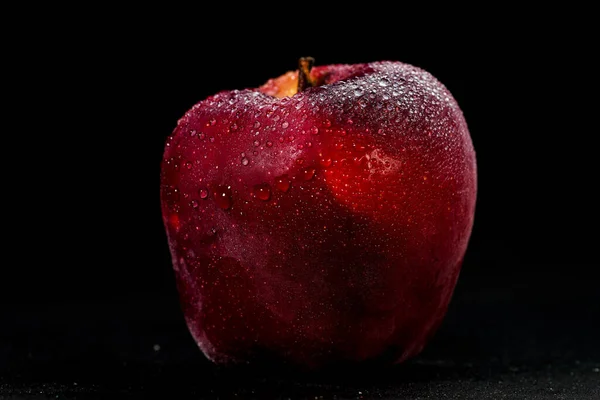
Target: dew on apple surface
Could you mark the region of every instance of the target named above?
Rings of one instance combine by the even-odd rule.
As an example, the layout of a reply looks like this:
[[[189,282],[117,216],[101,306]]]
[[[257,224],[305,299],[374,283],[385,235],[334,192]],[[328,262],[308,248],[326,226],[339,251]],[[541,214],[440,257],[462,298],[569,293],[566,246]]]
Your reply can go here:
[[[266,183],[261,183],[263,184],[258,184],[254,186],[253,191],[254,195],[259,199],[264,201],[268,201],[271,197],[271,190],[270,186]]]
[[[324,167],[330,167],[332,164],[332,159],[329,157],[322,157],[320,160],[320,165]]]
[[[241,163],[243,166],[247,166],[249,163],[249,161],[247,157],[243,157],[241,160]]]
[[[312,179],[315,175],[316,169],[314,168],[307,168],[302,171],[302,178],[306,181],[308,181]]]
[[[378,82],[378,85],[382,87],[386,87],[390,85],[390,83],[389,79],[385,78],[381,78]]]
[[[286,192],[288,191],[291,185],[291,182],[287,175],[283,175],[278,177],[275,179],[275,186],[279,191]]]
[[[418,85],[399,82],[388,72],[389,85],[381,85],[382,74],[364,78],[362,85],[329,85],[324,89],[315,88],[280,101],[257,91],[217,95],[201,104],[177,127],[176,142],[169,139],[163,165],[164,183],[161,187],[166,224],[175,254],[185,254],[190,276],[178,271],[186,306],[186,317],[196,340],[211,359],[229,351],[244,359],[246,346],[253,346],[252,332],[260,332],[264,346],[296,336],[301,344],[289,346],[290,356],[301,360],[303,347],[322,337],[334,346],[345,341],[345,332],[337,332],[333,322],[340,313],[351,322],[356,317],[335,301],[352,301],[376,312],[383,304],[401,305],[419,283],[409,275],[392,277],[406,287],[399,299],[377,301],[391,295],[389,282],[378,280],[376,268],[397,265],[429,265],[410,253],[397,258],[403,243],[419,244],[414,247],[427,250],[440,234],[430,220],[439,202],[448,218],[466,212],[468,205],[455,203],[461,199],[421,194],[422,187],[443,187],[444,194],[459,185],[434,168],[452,168],[437,164],[435,138],[449,135],[438,149],[453,155],[462,146],[461,127],[447,125],[454,114],[441,115],[446,91],[439,91],[440,105],[424,99],[419,88],[411,101],[403,91]],[[359,320],[356,326],[345,326],[349,337],[366,339],[352,355],[359,359],[380,351],[371,345],[393,331],[401,333],[401,329]],[[308,227],[305,235],[290,243],[290,231]],[[177,208],[181,221],[176,229],[170,214]],[[178,185],[182,198],[175,201],[172,185]],[[423,123],[434,130],[432,136],[414,122]],[[448,241],[447,248],[461,247],[457,240]],[[354,97],[355,88],[363,91],[363,96]],[[188,171],[186,160],[193,160],[193,168]],[[191,242],[196,255],[187,253]],[[400,312],[398,320],[403,324],[407,321]],[[204,297],[201,303],[194,290]],[[235,330],[235,336],[228,336],[229,330]],[[189,232],[189,240],[180,241]],[[210,234],[217,227],[219,235]]]

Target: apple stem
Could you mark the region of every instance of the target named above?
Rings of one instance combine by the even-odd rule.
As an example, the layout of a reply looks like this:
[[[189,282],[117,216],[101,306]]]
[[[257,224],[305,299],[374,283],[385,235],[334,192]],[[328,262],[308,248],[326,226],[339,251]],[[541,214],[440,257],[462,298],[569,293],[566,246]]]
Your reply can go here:
[[[310,73],[315,61],[313,57],[302,57],[299,59],[299,63],[298,82],[297,91],[300,92],[304,91],[306,88],[315,86],[316,82],[314,78],[311,77]]]

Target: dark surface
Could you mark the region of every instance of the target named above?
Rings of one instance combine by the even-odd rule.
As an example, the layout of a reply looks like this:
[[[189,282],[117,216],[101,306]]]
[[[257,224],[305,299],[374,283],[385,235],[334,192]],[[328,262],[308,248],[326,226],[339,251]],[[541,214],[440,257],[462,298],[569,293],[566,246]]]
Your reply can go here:
[[[460,281],[448,315],[440,331],[421,355],[407,363],[385,371],[331,371],[325,374],[249,368],[228,369],[215,367],[203,358],[187,331],[175,297],[118,301],[108,304],[34,306],[3,312],[2,318],[11,329],[0,334],[0,354],[11,366],[0,374],[0,392],[6,396],[39,394],[80,399],[145,397],[210,398],[282,398],[304,399],[325,398],[475,399],[500,397],[538,399],[596,399],[600,394],[600,348],[597,343],[600,332],[597,323],[600,308],[597,298],[596,282],[579,282],[576,288],[564,284],[562,273],[544,276],[549,291],[562,287],[562,293],[549,293],[544,297],[540,291],[531,291],[538,278],[529,274],[513,276],[510,284],[505,278],[492,276],[471,281],[468,275]]]
[[[482,17],[478,24],[467,25],[448,19],[433,33],[433,23],[415,31],[397,21],[387,23],[361,14],[362,31],[339,15],[337,27],[323,21],[296,34],[273,36],[273,26],[230,21],[218,28],[205,25],[209,16],[188,25],[176,18],[173,28],[153,19],[119,10],[119,21],[105,19],[98,26],[83,18],[74,27],[56,22],[9,59],[23,64],[15,103],[25,109],[19,128],[4,136],[25,141],[6,150],[12,158],[4,191],[10,225],[0,275],[0,399],[223,398],[356,398],[465,399],[499,398],[554,399],[598,399],[600,386],[599,273],[597,254],[597,149],[591,140],[597,133],[596,102],[587,99],[597,93],[591,38],[593,25],[582,21],[583,9],[572,15],[562,8],[551,16],[507,9],[496,24]],[[475,226],[461,275],[447,318],[435,338],[418,358],[389,370],[321,374],[285,373],[279,369],[220,370],[206,361],[189,336],[179,308],[159,206],[159,167],[165,139],[181,115],[196,102],[220,90],[255,86],[294,67],[298,56],[313,55],[319,64],[401,60],[427,69],[451,90],[464,112],[477,151],[479,187]],[[218,34],[224,29],[235,29],[232,40]]]

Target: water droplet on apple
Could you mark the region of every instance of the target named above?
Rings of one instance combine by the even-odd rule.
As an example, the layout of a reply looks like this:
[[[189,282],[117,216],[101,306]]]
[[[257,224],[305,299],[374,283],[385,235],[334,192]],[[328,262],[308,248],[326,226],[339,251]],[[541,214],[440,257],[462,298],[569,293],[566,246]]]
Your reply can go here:
[[[233,131],[237,131],[238,127],[239,126],[235,123],[234,123],[230,126],[230,130]]]
[[[215,138],[211,136],[209,139],[209,140],[212,144],[215,140]]]
[[[196,136],[196,132],[197,134],[196,130],[191,130],[190,132],[190,136],[192,137]]]
[[[283,175],[275,179],[275,187],[279,190],[283,192],[287,192],[289,190],[291,183],[287,175]]]
[[[315,135],[319,133],[319,129],[318,127],[314,127],[311,129],[311,133]]]
[[[310,180],[314,177],[316,170],[313,168],[307,168],[302,171],[302,178],[306,181]]]
[[[267,141],[266,144],[267,147],[272,147],[273,144],[272,141]]]
[[[263,184],[258,184],[254,186],[253,191],[254,195],[259,199],[263,201],[267,201],[270,199],[271,195],[271,190],[270,186],[266,183],[261,183]]]
[[[213,197],[218,207],[222,209],[229,209],[232,205],[231,191],[230,188],[223,186],[218,186],[213,193]]]
[[[194,200],[191,200],[190,202],[190,206],[195,209],[199,208],[198,207],[198,201]]]
[[[353,91],[355,92],[353,92],[356,97],[362,96],[364,93],[364,91],[362,89],[358,88]]]
[[[203,140],[205,138],[205,134],[201,132],[198,134],[198,138],[201,140]]]
[[[284,121],[282,124],[282,128],[284,129],[288,128],[289,124],[287,121]]]
[[[389,86],[390,82],[387,78],[381,78],[378,82],[379,86],[384,87],[385,87]]]
[[[199,191],[199,195],[201,199],[206,199],[208,196],[208,190],[205,188],[201,188]]]
[[[261,124],[260,123],[259,121],[255,121],[253,125],[254,128],[259,128]]]
[[[186,161],[188,162],[185,162],[185,166],[189,171],[192,167],[192,163],[190,161]]]
[[[244,157],[241,160],[241,164],[245,166],[246,166],[250,163],[249,162],[248,158]]]
[[[217,120],[213,118],[212,117],[209,121],[210,125],[214,125],[213,126],[217,123]]]
[[[261,143],[257,140],[256,139],[253,143],[255,147],[258,147],[260,144]]]
[[[332,159],[329,157],[324,157],[320,159],[320,165],[324,167],[328,167],[332,165]]]
[[[327,128],[329,128],[331,125],[331,121],[328,119],[327,119],[323,122],[323,126]]]

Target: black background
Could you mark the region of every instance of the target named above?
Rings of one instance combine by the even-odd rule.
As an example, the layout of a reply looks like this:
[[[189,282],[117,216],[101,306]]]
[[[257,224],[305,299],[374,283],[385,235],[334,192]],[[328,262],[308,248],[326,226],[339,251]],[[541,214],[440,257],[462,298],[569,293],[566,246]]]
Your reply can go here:
[[[44,393],[71,396],[133,395],[178,392],[210,396],[272,397],[357,396],[435,396],[436,390],[475,396],[480,390],[519,393],[530,398],[573,393],[583,398],[598,388],[600,299],[597,244],[597,136],[594,68],[591,30],[582,13],[563,15],[504,15],[495,23],[488,13],[472,25],[449,21],[422,23],[418,29],[358,15],[329,24],[326,19],[310,24],[292,18],[288,28],[265,26],[246,20],[188,25],[174,18],[168,26],[159,19],[129,27],[126,17],[114,24],[86,26],[87,20],[70,29],[55,27],[50,37],[40,36],[34,46],[17,48],[26,74],[35,71],[16,103],[25,110],[17,131],[24,143],[8,149],[12,161],[5,196],[11,203],[7,215],[14,223],[0,275],[0,394]],[[451,90],[464,112],[477,154],[479,187],[475,226],[461,275],[446,321],[436,337],[419,358],[379,376],[365,374],[348,380],[316,376],[272,377],[274,371],[249,374],[215,368],[205,361],[189,335],[180,312],[160,213],[159,172],[164,142],[179,117],[196,102],[220,90],[254,87],[295,67],[299,56],[313,55],[319,64],[399,60],[427,69]]]

